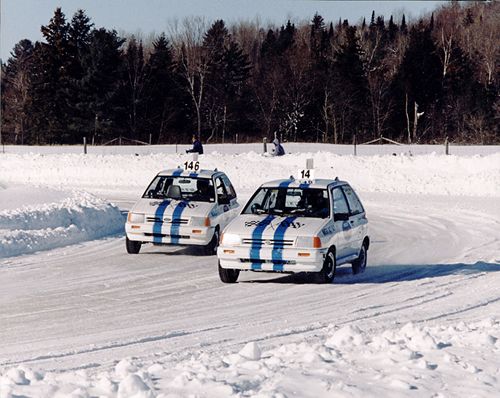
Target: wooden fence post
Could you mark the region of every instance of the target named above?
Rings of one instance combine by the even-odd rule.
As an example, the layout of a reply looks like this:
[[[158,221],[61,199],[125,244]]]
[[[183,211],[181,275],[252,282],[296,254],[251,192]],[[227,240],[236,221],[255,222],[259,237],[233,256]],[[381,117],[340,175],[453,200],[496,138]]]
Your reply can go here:
[[[445,154],[448,155],[449,155],[449,143],[447,135],[445,138]]]
[[[264,153],[267,153],[267,139],[265,136],[263,139],[263,145]]]
[[[354,156],[358,155],[357,154],[356,144],[357,144],[356,140],[356,136],[354,133],[353,140],[354,152]]]
[[[87,144],[86,137],[83,137],[83,144],[84,150],[84,154],[87,154]]]

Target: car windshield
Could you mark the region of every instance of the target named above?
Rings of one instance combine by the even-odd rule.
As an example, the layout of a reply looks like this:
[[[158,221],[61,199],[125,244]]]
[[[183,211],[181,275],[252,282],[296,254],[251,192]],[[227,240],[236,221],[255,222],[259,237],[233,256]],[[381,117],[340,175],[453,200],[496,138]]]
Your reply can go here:
[[[243,211],[243,214],[268,214],[284,216],[327,218],[330,214],[330,209],[327,189],[305,188],[277,188],[260,188],[249,201]]]
[[[142,198],[159,199],[170,199],[194,201],[209,202],[215,202],[215,191],[212,179],[206,178],[167,176],[156,176],[144,193]]]

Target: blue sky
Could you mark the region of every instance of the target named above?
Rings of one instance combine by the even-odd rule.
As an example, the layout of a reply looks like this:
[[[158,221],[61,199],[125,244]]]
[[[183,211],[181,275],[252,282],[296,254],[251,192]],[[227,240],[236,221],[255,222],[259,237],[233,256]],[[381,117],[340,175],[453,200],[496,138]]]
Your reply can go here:
[[[424,13],[431,11],[445,1],[334,1],[278,0],[130,0],[1,0],[1,58],[6,61],[15,43],[22,39],[41,40],[40,26],[48,23],[56,7],[60,6],[69,20],[78,8],[84,9],[97,27],[104,27],[132,33],[141,32],[146,35],[152,32],[159,33],[166,30],[169,22],[175,18],[181,19],[187,16],[203,16],[210,20],[221,18],[228,22],[239,20],[254,19],[257,15],[264,26],[269,22],[281,25],[289,18],[297,20],[309,19],[318,11],[326,21],[336,21],[340,18],[355,22],[364,16],[369,20],[372,11],[388,16],[392,13],[400,16],[403,11],[408,16],[416,18]]]

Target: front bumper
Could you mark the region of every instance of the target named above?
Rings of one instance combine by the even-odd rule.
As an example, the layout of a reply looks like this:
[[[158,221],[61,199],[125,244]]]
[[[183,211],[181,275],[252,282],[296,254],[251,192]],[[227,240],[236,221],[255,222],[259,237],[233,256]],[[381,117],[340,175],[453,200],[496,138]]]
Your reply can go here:
[[[250,258],[250,248],[247,246],[219,246],[217,254],[219,259],[220,267],[227,269],[232,269],[262,271],[287,272],[318,272],[322,269],[325,257],[327,252],[327,248],[314,249],[294,248],[288,247],[283,249],[279,248],[263,247],[259,250],[259,258]]]
[[[207,245],[212,240],[215,229],[214,227],[179,225],[174,226],[167,224],[160,227],[155,227],[150,223],[144,223],[140,224],[127,222],[125,225],[126,234],[128,239],[134,241],[147,242],[156,244],[177,245]]]

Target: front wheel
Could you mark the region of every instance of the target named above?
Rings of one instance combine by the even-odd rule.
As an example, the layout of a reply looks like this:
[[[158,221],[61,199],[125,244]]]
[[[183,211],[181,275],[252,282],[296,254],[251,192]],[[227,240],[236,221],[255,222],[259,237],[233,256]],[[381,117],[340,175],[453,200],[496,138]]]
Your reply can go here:
[[[329,250],[325,258],[322,269],[315,275],[316,282],[322,284],[328,284],[333,282],[335,276],[336,270],[336,262],[335,253],[333,250]]]
[[[367,251],[365,243],[364,242],[361,248],[360,253],[358,258],[352,262],[352,270],[353,274],[357,274],[362,273],[365,271],[367,263]]]
[[[128,237],[126,237],[126,248],[128,253],[131,254],[138,254],[141,248],[142,242],[138,241],[133,241],[128,239]]]
[[[214,232],[214,234],[211,241],[204,248],[204,253],[207,255],[213,255],[217,254],[217,249],[219,245],[220,235],[219,228],[217,227]]]
[[[237,281],[240,271],[239,269],[226,269],[221,267],[219,262],[218,268],[219,276],[221,281],[225,283],[234,283]]]

